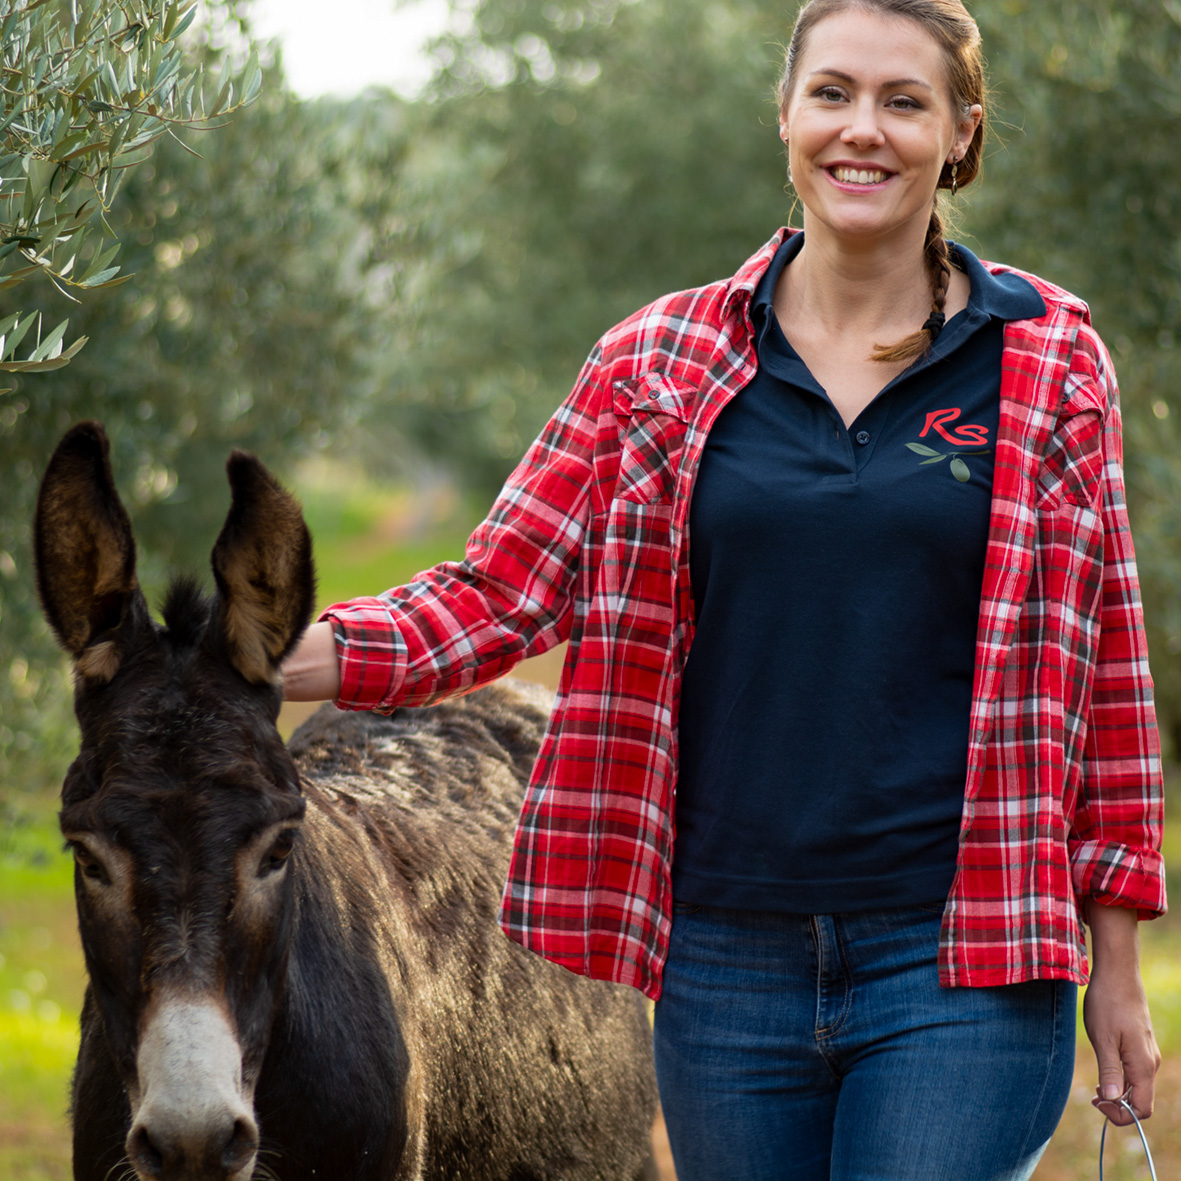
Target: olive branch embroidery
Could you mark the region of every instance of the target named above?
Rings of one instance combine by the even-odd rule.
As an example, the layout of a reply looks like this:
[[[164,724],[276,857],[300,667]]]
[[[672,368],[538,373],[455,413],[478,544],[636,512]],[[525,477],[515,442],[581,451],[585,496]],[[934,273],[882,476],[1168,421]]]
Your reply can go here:
[[[987,448],[969,451],[940,452],[923,444],[911,442],[905,446],[916,454],[927,457],[920,462],[920,466],[937,464],[950,457],[950,472],[955,479],[962,484],[970,481],[971,471],[961,457],[965,455],[980,455],[989,454],[991,449]]]

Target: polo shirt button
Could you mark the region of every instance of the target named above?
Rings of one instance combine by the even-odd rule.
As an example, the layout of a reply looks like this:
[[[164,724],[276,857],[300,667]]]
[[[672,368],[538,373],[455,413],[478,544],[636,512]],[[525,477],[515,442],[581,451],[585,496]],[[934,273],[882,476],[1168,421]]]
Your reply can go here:
[[[867,445],[870,441],[871,435],[866,431],[861,431],[857,433],[856,438],[857,443],[861,445]]]

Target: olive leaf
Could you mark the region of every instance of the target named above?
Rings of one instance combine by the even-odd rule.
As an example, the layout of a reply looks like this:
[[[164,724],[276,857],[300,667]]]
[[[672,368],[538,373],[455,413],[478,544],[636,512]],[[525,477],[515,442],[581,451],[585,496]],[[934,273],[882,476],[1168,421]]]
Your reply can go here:
[[[71,3],[30,0],[4,6],[0,27],[0,185],[0,288],[11,287],[36,274],[45,277],[61,295],[79,303],[67,288],[91,291],[115,286],[128,279],[112,261],[119,244],[105,248],[110,229],[106,218],[126,172],[146,159],[154,142],[183,128],[204,129],[222,126],[225,117],[256,99],[263,76],[256,52],[252,47],[244,64],[228,55],[217,95],[206,85],[201,64],[187,56],[179,37],[197,16],[197,0],[75,0]],[[38,350],[24,358],[14,355],[15,339],[8,339],[0,370],[26,372],[60,368],[85,345],[83,337],[64,347],[65,320],[39,339]]]
[[[990,447],[969,451],[961,451],[957,453],[947,452],[942,453],[926,445],[912,442],[904,445],[913,452],[926,457],[920,461],[920,466],[926,466],[940,464],[946,459],[951,458],[950,471],[957,482],[964,484],[970,482],[971,472],[968,466],[960,456],[965,455],[982,455],[991,453]]]

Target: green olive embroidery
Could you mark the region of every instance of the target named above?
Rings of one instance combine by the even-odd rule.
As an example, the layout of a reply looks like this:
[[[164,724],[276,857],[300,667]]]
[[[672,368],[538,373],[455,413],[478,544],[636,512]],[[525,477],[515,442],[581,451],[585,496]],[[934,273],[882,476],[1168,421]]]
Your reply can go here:
[[[916,454],[927,457],[921,461],[920,466],[938,464],[951,457],[950,470],[953,477],[961,484],[968,483],[972,472],[960,456],[967,455],[979,455],[990,454],[991,448],[968,451],[940,452],[926,445],[912,442],[905,446]]]

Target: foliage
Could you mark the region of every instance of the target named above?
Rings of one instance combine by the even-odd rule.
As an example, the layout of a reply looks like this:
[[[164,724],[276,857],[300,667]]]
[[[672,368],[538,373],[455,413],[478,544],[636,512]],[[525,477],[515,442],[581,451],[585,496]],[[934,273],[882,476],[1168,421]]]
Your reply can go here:
[[[197,13],[196,0],[123,0],[115,5],[98,0],[25,0],[6,8],[0,33],[0,278],[0,287],[11,287],[34,275],[45,275],[57,288],[98,289],[121,281],[114,259],[119,247],[102,242],[101,229],[121,182],[131,168],[147,159],[154,142],[177,126],[206,126],[257,97],[263,79],[256,55],[251,55],[239,80],[231,58],[224,55],[222,76],[215,91],[206,88],[202,63],[184,59],[181,40]],[[44,371],[65,365],[86,342],[84,337],[63,348],[67,320],[43,334],[40,314],[14,312],[0,323],[0,371]],[[36,324],[36,345],[18,360],[17,349]],[[242,91],[235,105],[235,81]]]
[[[109,223],[122,242],[132,280],[85,303],[74,320],[95,343],[56,373],[16,376],[20,387],[0,404],[0,463],[12,482],[0,511],[0,794],[18,787],[34,791],[59,778],[73,738],[63,707],[68,698],[65,672],[35,605],[28,534],[38,477],[63,430],[81,417],[101,418],[112,438],[114,467],[141,544],[141,582],[158,589],[164,568],[207,569],[208,555],[229,503],[223,465],[234,445],[255,450],[282,473],[298,454],[322,448],[348,428],[353,402],[370,383],[368,359],[385,334],[376,307],[364,299],[364,230],[348,206],[359,186],[351,168],[356,139],[370,127],[329,104],[294,104],[275,75],[257,104],[201,143],[202,157],[169,139],[129,177]],[[65,303],[56,295],[47,308],[60,314]]]
[[[610,325],[661,293],[727,275],[788,216],[789,205],[772,95],[784,32],[778,8],[753,0],[687,5],[676,0],[592,0],[568,4],[483,0],[464,27],[435,46],[441,72],[405,158],[397,191],[389,193],[376,241],[391,263],[390,304],[406,348],[391,372],[386,397],[398,406],[405,430],[487,495],[500,481],[569,386],[596,337]]]

